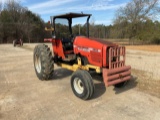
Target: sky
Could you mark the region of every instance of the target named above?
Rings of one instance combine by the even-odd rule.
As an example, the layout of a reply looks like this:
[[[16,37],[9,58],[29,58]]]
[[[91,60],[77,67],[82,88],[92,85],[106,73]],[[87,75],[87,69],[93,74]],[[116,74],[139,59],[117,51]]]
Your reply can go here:
[[[115,15],[115,11],[120,7],[123,6],[128,2],[131,0],[19,0],[21,5],[27,8],[35,13],[39,14],[44,21],[46,22],[50,20],[50,16],[59,15],[57,14],[62,14],[70,12],[76,12],[81,13],[81,12],[85,13],[92,14],[90,21],[94,22],[96,24],[103,24],[107,25],[111,25]],[[1,1],[5,2],[7,0],[0,0]],[[80,21],[75,21],[78,22],[82,22]]]

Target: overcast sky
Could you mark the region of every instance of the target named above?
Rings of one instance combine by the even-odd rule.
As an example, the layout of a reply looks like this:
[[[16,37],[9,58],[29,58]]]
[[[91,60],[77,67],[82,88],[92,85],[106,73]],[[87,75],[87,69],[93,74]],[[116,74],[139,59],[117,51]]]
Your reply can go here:
[[[120,6],[124,6],[129,0],[19,0],[23,6],[28,7],[28,9],[34,12],[39,14],[44,21],[46,21],[50,20],[50,16],[71,12],[79,12],[88,13],[92,14],[92,19],[91,17],[92,22],[94,20],[96,24],[103,24],[107,25],[112,24],[112,20],[113,20],[116,9],[120,7]],[[0,0],[1,1],[7,1],[5,0]]]

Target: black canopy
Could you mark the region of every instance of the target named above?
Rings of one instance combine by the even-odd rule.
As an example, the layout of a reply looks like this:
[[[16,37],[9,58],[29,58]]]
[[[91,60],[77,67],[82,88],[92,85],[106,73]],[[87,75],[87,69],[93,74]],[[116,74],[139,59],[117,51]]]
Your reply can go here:
[[[75,18],[80,17],[91,16],[91,14],[87,14],[79,13],[69,13],[65,14],[54,16],[54,18]]]

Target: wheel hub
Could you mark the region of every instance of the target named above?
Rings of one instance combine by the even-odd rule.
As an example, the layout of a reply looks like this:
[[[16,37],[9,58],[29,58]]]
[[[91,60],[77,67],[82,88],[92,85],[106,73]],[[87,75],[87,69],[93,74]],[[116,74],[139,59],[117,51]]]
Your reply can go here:
[[[39,56],[37,55],[35,55],[35,67],[37,72],[40,73],[41,71],[41,61]]]
[[[81,80],[82,79],[76,78],[74,80],[74,84],[73,84],[76,92],[79,94],[82,94],[84,90],[84,86]]]

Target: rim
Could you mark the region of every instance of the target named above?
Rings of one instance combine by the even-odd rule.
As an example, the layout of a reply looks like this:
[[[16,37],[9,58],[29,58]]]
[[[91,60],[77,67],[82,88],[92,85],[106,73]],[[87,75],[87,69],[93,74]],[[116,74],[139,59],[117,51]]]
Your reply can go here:
[[[35,55],[35,67],[37,72],[40,73],[41,71],[41,61],[39,56],[37,55]]]
[[[81,80],[82,79],[76,78],[74,79],[74,83],[73,83],[75,91],[79,94],[82,94],[84,90],[84,86]]]

